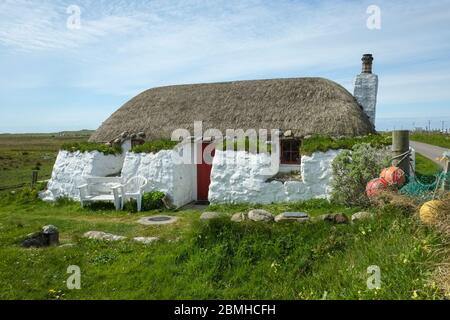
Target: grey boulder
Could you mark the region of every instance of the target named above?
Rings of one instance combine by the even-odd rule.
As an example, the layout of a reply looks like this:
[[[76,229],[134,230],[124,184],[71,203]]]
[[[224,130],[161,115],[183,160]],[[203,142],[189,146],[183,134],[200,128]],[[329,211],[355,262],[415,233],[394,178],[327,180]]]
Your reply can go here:
[[[254,210],[250,210],[248,214],[248,218],[253,221],[265,221],[263,222],[273,221],[274,219],[273,215],[269,212],[265,210],[261,209],[252,209]]]
[[[126,239],[126,237],[112,234],[99,231],[88,231],[82,236],[89,239],[112,241],[118,241]]]
[[[224,216],[223,213],[217,212],[203,212],[200,218],[202,220],[209,220],[216,219],[220,218]]]
[[[370,212],[362,211],[360,212],[356,212],[358,213],[353,214],[351,218],[352,222],[356,222],[358,221],[370,219],[374,217],[374,214]]]
[[[304,222],[309,221],[309,217],[308,214],[301,212],[283,212],[275,217],[275,222],[293,221],[296,222]]]

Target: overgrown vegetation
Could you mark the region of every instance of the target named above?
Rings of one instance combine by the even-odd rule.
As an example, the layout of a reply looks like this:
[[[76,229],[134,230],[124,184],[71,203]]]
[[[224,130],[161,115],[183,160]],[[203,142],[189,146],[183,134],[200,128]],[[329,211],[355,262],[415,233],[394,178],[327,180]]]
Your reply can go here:
[[[332,165],[333,180],[332,183],[332,197],[334,201],[347,205],[365,206],[369,206],[369,200],[365,192],[366,185],[371,180],[378,177],[383,168],[390,166],[391,155],[389,151],[371,146],[371,144],[363,143],[354,145],[351,151],[345,150],[341,153],[333,160]]]
[[[148,211],[162,209],[164,208],[163,198],[165,197],[165,193],[158,191],[151,191],[153,192],[148,192],[144,193],[142,200],[142,211]],[[134,213],[137,212],[137,204],[136,202],[133,198],[132,200],[127,202],[124,207],[124,210]]]
[[[78,151],[83,153],[86,152],[90,152],[97,151],[102,153],[106,155],[114,155],[121,154],[122,150],[120,146],[119,145],[115,145],[109,146],[105,144],[89,142],[85,141],[85,142],[64,143],[60,149],[65,150],[70,152],[74,152]]]
[[[131,151],[135,153],[156,153],[162,150],[171,150],[180,142],[168,140],[162,139],[163,140],[158,140],[148,141],[141,145],[134,146]]]
[[[438,146],[445,148],[450,148],[450,134],[441,133],[435,132],[427,133],[429,132],[412,132],[410,135],[410,139],[416,141],[425,143]]]
[[[151,191],[153,192],[148,192],[144,193],[142,205],[144,210],[148,211],[163,208],[164,204],[163,203],[163,199],[166,195],[162,192],[158,191]]]
[[[374,148],[378,148],[392,144],[392,137],[385,135],[369,135],[360,137],[342,138],[337,138],[326,136],[316,135],[304,140],[301,149],[301,153],[304,155],[309,155],[313,153],[318,151],[325,152],[329,150],[345,149],[350,150],[352,149],[354,145],[364,143],[368,144]]]
[[[441,244],[439,236],[431,230],[418,225],[406,210],[389,205],[377,211],[377,218],[351,225],[333,225],[326,222],[298,224],[258,223],[254,222],[232,223],[228,218],[207,222],[199,221],[200,211],[192,210],[164,213],[178,215],[178,223],[162,226],[143,226],[136,223],[139,218],[160,212],[128,214],[111,210],[97,210],[83,209],[76,203],[68,202],[52,205],[37,201],[26,204],[3,202],[0,208],[0,224],[2,228],[0,235],[0,287],[0,298],[7,299],[313,299],[443,299],[442,293],[429,281],[434,265],[441,260],[433,249]],[[23,249],[18,245],[25,235],[38,230],[45,224],[53,224],[59,228],[61,242],[72,246],[42,249]],[[307,202],[261,206],[275,214],[285,211],[306,210],[312,214],[340,212],[346,208],[319,199]],[[82,239],[80,235],[89,230],[99,230],[125,236],[159,236],[161,241],[147,246],[130,241],[106,242]],[[68,265],[77,265],[82,269],[81,290],[68,290],[66,286]],[[380,267],[382,274],[382,287],[378,290],[368,290],[367,285],[367,267],[374,264]],[[245,208],[241,206],[217,206],[214,208],[230,214]]]
[[[256,149],[256,153],[271,153],[271,144],[266,141],[262,141],[258,138],[256,139],[252,138],[252,144],[250,144],[250,137],[245,137],[231,142],[225,139],[217,144],[216,148],[223,151],[228,150],[230,142],[233,144],[231,150],[238,151],[245,151],[250,152],[250,151],[254,152]]]

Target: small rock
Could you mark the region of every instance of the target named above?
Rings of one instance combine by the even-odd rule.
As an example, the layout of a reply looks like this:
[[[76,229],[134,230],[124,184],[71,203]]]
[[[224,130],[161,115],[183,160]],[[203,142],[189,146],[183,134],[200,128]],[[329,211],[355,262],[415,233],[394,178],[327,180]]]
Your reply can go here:
[[[345,224],[349,222],[349,219],[345,215],[338,213],[336,214],[330,214],[323,220],[336,224]]]
[[[127,131],[125,131],[121,133],[120,136],[122,139],[127,138],[129,136],[129,132]]]
[[[126,237],[103,232],[99,231],[88,231],[82,236],[89,239],[103,240],[108,241],[117,241],[126,239]]]
[[[273,221],[274,219],[273,215],[269,212],[265,210],[261,209],[254,209],[249,211],[248,216],[249,219],[255,221]]]
[[[219,218],[223,217],[223,214],[219,212],[203,212],[200,218],[202,220],[210,220]]]
[[[43,227],[42,226],[42,231],[45,235],[46,234],[58,233],[58,228],[53,225],[47,225]]]
[[[292,130],[288,130],[283,133],[283,134],[285,137],[289,137],[292,136]]]
[[[150,244],[159,240],[159,238],[157,237],[136,237],[132,240],[145,244]]]
[[[48,246],[47,238],[41,233],[43,232],[39,232],[29,235],[27,235],[27,238],[22,242],[22,246],[26,248],[35,247],[37,248],[44,247]]]
[[[309,217],[308,214],[301,212],[285,212],[280,214],[275,217],[275,222],[289,221],[304,222],[309,221]]]
[[[336,214],[325,214],[318,216],[314,217],[310,220],[314,221],[312,222],[325,221],[336,224],[345,224],[349,222],[349,219],[345,215],[338,213]]]
[[[374,214],[370,212],[360,211],[362,212],[358,212],[354,214],[353,214],[351,218],[352,222],[356,222],[362,220],[369,219],[374,217]]]
[[[41,232],[34,233],[27,235],[25,240],[22,242],[22,246],[27,248],[34,247],[42,247],[55,246],[59,244],[59,231],[55,226],[51,225],[47,225],[43,227]]]
[[[47,239],[48,245],[50,246],[59,244],[59,233],[58,228],[53,225],[47,225],[42,228],[42,233]]]
[[[236,222],[241,222],[246,220],[247,218],[247,214],[243,212],[240,212],[233,214],[231,218],[231,221]]]
[[[61,245],[57,248],[62,248],[73,247],[76,245],[72,243],[68,243],[66,244]]]

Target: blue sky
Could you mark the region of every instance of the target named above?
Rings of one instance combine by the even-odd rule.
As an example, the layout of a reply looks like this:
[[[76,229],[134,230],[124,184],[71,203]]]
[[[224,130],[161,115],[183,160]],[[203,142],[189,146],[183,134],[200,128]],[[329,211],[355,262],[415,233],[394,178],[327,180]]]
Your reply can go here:
[[[377,112],[377,129],[407,128],[413,125],[423,127],[431,120],[433,128],[450,127],[450,1],[295,1],[219,0],[209,1],[195,0],[170,1],[80,0],[61,1],[49,0],[0,0],[0,132],[47,132],[88,128],[95,129],[114,111],[136,94],[151,87],[173,84],[268,78],[315,76],[325,77],[340,83],[352,92],[354,76],[361,70],[360,60],[362,53],[371,53],[375,56],[374,71],[380,79]],[[377,5],[381,10],[381,30],[369,30],[366,24],[369,15],[366,11],[369,5]],[[66,23],[69,15],[66,10],[71,4],[81,7],[81,29],[68,29]]]

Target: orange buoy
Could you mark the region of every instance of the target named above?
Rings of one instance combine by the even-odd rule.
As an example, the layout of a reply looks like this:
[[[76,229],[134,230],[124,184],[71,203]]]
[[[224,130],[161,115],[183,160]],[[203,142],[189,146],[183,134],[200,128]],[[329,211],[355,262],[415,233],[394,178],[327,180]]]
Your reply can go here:
[[[386,180],[382,178],[376,178],[370,181],[369,181],[366,187],[366,193],[368,197],[378,196],[381,192],[387,190],[388,186],[388,184]]]
[[[397,167],[393,166],[391,166],[391,167],[383,169],[380,175],[380,178],[382,178],[391,186],[395,186],[400,187],[406,182],[406,178],[405,174],[403,170]]]

